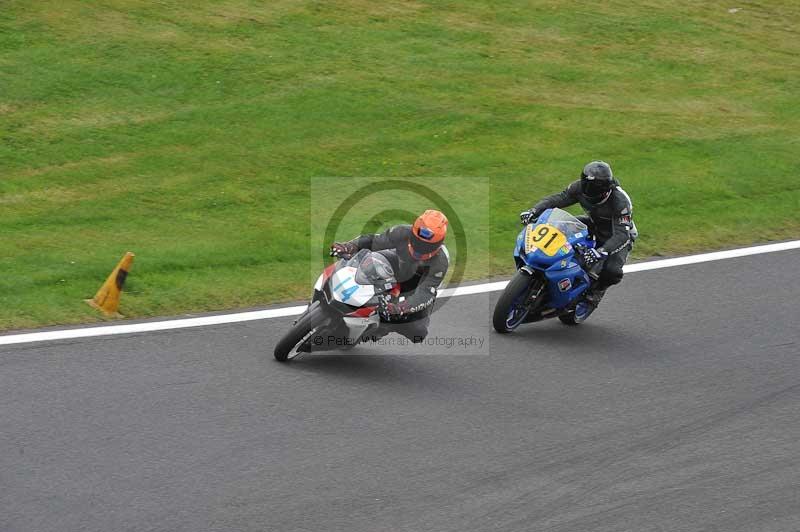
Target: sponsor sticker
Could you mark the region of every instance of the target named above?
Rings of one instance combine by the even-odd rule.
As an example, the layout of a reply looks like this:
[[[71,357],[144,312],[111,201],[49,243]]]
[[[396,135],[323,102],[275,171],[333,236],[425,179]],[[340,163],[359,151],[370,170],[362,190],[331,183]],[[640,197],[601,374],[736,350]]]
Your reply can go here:
[[[567,254],[571,252],[572,248],[570,244],[568,243],[561,248],[561,252],[565,254]]]
[[[558,286],[560,291],[564,292],[568,290],[572,287],[571,280],[568,278],[563,278],[565,279],[561,279],[558,283]]]

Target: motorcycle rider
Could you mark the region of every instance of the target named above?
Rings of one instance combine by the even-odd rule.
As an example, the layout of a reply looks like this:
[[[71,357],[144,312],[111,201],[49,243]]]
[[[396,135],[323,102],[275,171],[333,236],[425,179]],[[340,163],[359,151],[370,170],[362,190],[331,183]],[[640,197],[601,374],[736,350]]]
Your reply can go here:
[[[366,234],[344,243],[335,242],[331,246],[331,255],[348,258],[362,249],[369,249],[373,251],[384,251],[395,272],[395,276],[400,286],[399,302],[385,302],[380,310],[382,322],[389,325],[380,331],[384,334],[394,330],[417,344],[427,336],[430,317],[437,295],[437,291],[449,267],[449,256],[444,243],[448,225],[447,217],[441,211],[429,209],[420,215],[412,225],[406,224],[396,225],[379,234]]]
[[[592,310],[596,308],[608,288],[620,282],[623,276],[623,268],[638,232],[632,218],[632,201],[614,177],[610,165],[603,161],[593,161],[585,165],[579,179],[573,182],[562,192],[543,198],[531,209],[520,213],[521,223],[528,224],[537,219],[548,208],[563,208],[579,203],[587,215],[577,217],[586,224],[598,243],[598,247],[584,250],[583,257],[587,269],[603,260],[602,268],[597,279],[585,296],[585,302]]]

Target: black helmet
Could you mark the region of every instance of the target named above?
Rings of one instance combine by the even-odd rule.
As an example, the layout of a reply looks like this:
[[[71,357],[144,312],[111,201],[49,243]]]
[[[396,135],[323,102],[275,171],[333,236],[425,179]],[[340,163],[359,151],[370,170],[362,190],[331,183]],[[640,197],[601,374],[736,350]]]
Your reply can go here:
[[[592,161],[585,166],[581,174],[581,191],[584,196],[590,203],[597,204],[601,203],[607,199],[613,186],[613,174],[610,165],[602,161]]]

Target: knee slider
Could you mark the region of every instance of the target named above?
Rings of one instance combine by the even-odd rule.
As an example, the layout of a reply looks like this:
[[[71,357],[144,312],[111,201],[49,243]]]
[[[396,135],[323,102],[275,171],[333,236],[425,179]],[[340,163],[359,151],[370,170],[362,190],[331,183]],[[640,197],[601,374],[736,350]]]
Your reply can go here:
[[[620,283],[623,277],[623,271],[620,269],[615,269],[613,270],[605,270],[601,273],[600,278],[605,284],[610,285],[616,284]]]

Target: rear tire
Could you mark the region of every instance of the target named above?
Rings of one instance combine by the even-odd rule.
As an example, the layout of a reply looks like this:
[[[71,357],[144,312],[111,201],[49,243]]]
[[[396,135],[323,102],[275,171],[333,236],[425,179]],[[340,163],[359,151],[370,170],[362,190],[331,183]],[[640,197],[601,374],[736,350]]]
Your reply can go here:
[[[581,324],[587,320],[592,313],[596,310],[596,306],[591,306],[587,307],[587,304],[581,299],[576,306],[569,313],[558,316],[562,323],[572,326]]]
[[[581,322],[576,321],[575,315],[575,311],[573,310],[568,313],[560,315],[558,317],[560,321],[566,325],[573,326],[579,325]]]
[[[277,361],[281,362],[285,362],[289,360],[289,355],[297,348],[298,344],[302,341],[313,331],[319,328],[325,324],[328,318],[322,308],[317,305],[300,318],[282,338],[274,348],[274,356]]]
[[[518,270],[509,282],[499,298],[496,304],[493,315],[493,325],[495,330],[499,333],[503,334],[511,332],[517,328],[525,319],[530,311],[531,306],[528,304],[525,310],[514,316],[513,320],[509,319],[512,309],[518,305],[521,297],[525,302],[530,296],[532,288],[536,282],[537,278],[523,270]]]

